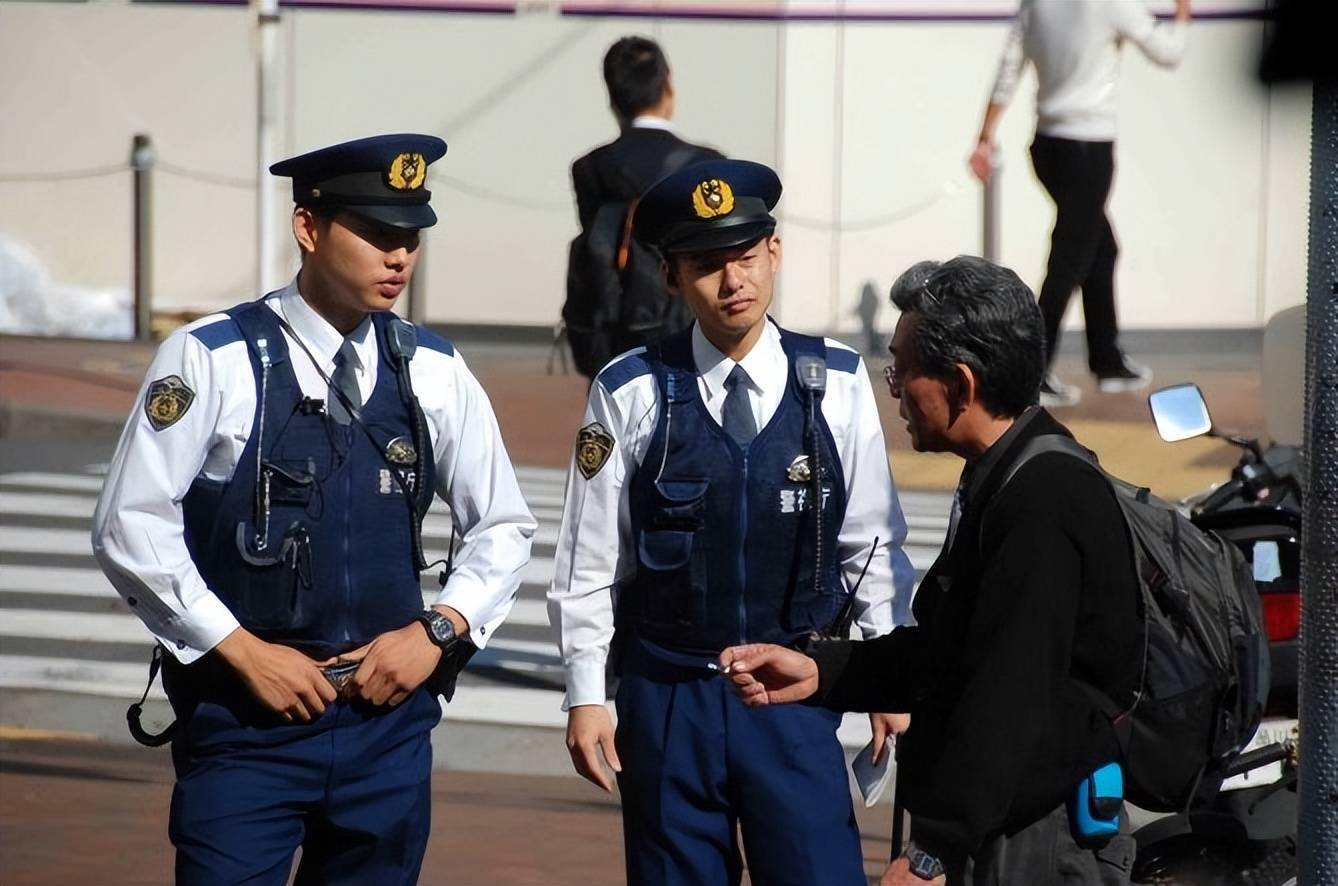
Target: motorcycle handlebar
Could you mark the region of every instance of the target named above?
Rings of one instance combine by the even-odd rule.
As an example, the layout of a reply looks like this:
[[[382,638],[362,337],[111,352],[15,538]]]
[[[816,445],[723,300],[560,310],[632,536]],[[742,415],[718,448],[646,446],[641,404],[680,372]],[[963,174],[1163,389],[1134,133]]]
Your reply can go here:
[[[1205,497],[1197,506],[1197,511],[1201,513],[1211,513],[1242,494],[1242,483],[1237,479],[1233,478],[1220,486]]]
[[[1240,755],[1228,766],[1224,770],[1224,778],[1230,778],[1278,762],[1285,760],[1290,756],[1290,752],[1286,745],[1279,743],[1273,743]]]

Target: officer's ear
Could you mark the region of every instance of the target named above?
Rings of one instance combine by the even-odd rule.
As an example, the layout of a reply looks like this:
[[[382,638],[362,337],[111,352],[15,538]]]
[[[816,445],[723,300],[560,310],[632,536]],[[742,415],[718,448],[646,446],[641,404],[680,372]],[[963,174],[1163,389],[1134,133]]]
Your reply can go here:
[[[321,233],[319,221],[317,214],[307,207],[298,205],[294,208],[292,219],[293,233],[304,258],[309,254],[315,252]]]
[[[662,256],[660,260],[660,267],[661,275],[667,289],[675,295],[681,295],[679,278],[676,260]]]

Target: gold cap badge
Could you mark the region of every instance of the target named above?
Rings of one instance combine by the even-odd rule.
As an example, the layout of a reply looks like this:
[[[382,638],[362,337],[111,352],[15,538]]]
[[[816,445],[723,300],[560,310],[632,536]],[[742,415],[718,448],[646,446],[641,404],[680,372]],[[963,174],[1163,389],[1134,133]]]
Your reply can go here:
[[[387,172],[387,182],[390,188],[401,191],[415,190],[423,186],[428,165],[422,153],[400,153],[391,162]]]
[[[700,182],[692,192],[693,207],[697,216],[703,220],[729,214],[734,208],[734,195],[728,182],[722,179],[709,179]]]

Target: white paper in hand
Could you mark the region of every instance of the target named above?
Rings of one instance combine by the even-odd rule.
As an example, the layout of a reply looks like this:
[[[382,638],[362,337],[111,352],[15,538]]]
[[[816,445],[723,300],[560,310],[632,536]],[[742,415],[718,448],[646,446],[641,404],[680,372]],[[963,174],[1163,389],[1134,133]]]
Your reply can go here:
[[[882,758],[876,766],[873,762],[873,744],[872,740],[858,752],[852,761],[851,766],[857,785],[864,800],[866,808],[874,806],[878,801],[890,779],[894,767],[890,765],[893,754],[892,740],[890,736]]]

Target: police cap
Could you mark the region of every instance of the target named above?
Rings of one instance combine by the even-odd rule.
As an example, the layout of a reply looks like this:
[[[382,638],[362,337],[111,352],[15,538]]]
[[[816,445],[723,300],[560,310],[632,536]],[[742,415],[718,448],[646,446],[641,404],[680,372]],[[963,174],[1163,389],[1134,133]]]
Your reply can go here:
[[[750,161],[721,159],[691,164],[663,178],[650,187],[639,200],[633,222],[635,236],[667,253],[699,253],[752,243],[775,230],[776,220],[770,213],[780,197],[782,186],[776,173],[767,166]]]
[[[293,178],[293,199],[300,205],[344,210],[398,228],[425,228],[436,224],[437,216],[429,205],[430,192],[425,186],[428,165],[443,157],[448,147],[439,137],[417,134],[391,134],[359,139],[323,148],[273,164],[269,169],[273,175]]]

